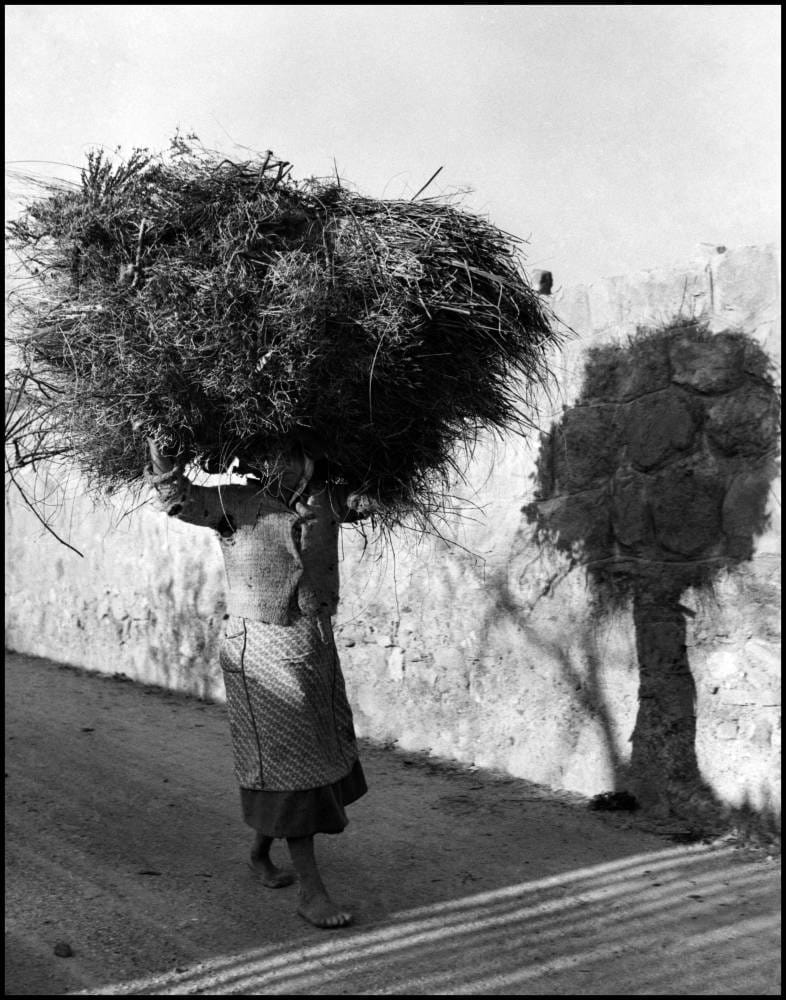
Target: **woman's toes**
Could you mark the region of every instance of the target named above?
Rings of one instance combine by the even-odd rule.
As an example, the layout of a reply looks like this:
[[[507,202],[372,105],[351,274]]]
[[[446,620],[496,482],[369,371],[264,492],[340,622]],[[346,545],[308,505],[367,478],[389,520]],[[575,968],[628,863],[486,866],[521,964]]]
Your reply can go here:
[[[351,913],[339,910],[329,899],[317,899],[306,902],[302,902],[297,911],[302,917],[315,926],[322,929],[336,929],[348,926],[352,923],[353,918]]]

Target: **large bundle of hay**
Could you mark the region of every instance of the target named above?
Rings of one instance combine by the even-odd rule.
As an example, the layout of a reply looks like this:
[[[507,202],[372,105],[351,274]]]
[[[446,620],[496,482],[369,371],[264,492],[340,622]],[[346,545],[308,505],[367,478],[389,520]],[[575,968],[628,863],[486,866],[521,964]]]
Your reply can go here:
[[[54,453],[76,461],[94,482],[111,490],[139,482],[149,436],[211,473],[226,470],[235,459],[262,472],[296,442],[322,460],[331,478],[369,496],[389,523],[411,512],[427,517],[437,509],[456,466],[456,445],[472,443],[481,429],[525,431],[531,420],[529,391],[548,381],[548,354],[557,336],[548,312],[525,278],[519,263],[519,241],[443,199],[379,201],[354,193],[337,179],[293,182],[288,165],[269,154],[234,163],[178,137],[165,157],[140,151],[116,165],[100,153],[90,154],[79,186],[50,185],[7,229],[7,241],[24,263],[28,278],[15,297],[12,326],[24,362],[11,376],[11,388],[22,398],[24,417],[11,435],[18,463]]]

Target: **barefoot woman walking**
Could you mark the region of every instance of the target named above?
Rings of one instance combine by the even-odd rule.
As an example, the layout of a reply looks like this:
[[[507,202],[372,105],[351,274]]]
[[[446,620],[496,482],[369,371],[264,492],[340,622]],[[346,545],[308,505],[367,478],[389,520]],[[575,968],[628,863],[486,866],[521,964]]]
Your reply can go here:
[[[358,756],[352,719],[330,623],[338,603],[338,538],[340,522],[358,519],[337,488],[330,488],[314,474],[314,463],[298,448],[280,464],[276,487],[268,492],[257,486],[197,487],[185,474],[181,461],[164,456],[152,440],[147,475],[166,514],[218,532],[228,578],[228,614],[220,658],[225,684],[236,774],[239,781],[244,819],[256,832],[250,863],[267,887],[282,887],[294,881],[292,875],[276,867],[269,856],[274,838],[285,838],[300,885],[298,913],[318,927],[333,928],[349,925],[353,916],[330,899],[320,876],[314,853],[314,834],[341,832],[347,823],[345,806],[364,795],[367,788]]]
[[[179,427],[183,455],[207,472],[241,453],[254,441],[268,455],[286,453],[277,484],[206,488],[190,483],[183,464],[152,447],[150,475],[167,513],[218,532],[229,580],[227,633],[220,655],[245,819],[257,832],[251,863],[266,883],[281,886],[288,878],[269,859],[272,838],[286,837],[301,887],[300,913],[319,927],[345,926],[351,916],[330,901],[312,855],[315,832],[339,832],[346,823],[345,807],[366,791],[330,623],[338,601],[337,542],[340,521],[351,518],[338,490],[291,444],[322,430],[324,452],[343,480],[369,493],[383,526],[395,527],[411,519],[426,527],[450,500],[460,451],[470,455],[480,433],[526,432],[536,426],[530,406],[551,383],[549,356],[562,334],[522,271],[518,239],[441,198],[377,199],[354,193],[339,180],[289,180],[291,164],[267,152],[237,163],[178,135],[161,157],[140,149],[114,166],[99,150],[90,153],[79,185],[54,184],[9,226],[10,244],[24,264],[13,338],[25,363],[7,384],[23,405],[12,422],[13,469],[73,458],[95,484],[116,488],[138,483],[143,441]]]

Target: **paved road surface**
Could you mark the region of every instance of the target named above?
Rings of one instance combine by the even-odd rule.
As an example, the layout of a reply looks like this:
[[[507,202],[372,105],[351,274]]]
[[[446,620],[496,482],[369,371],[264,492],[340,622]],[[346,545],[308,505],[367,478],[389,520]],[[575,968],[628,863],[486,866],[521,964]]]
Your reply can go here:
[[[553,795],[526,782],[442,766],[393,750],[365,747],[364,762],[371,792],[351,808],[351,824],[342,836],[320,838],[319,853],[327,882],[337,900],[354,908],[356,925],[339,933],[314,930],[295,914],[295,889],[262,889],[245,866],[250,835],[240,819],[224,707],[10,653],[7,658],[6,994],[59,995],[779,995],[779,859],[725,845],[685,845],[644,830],[624,817],[590,812],[576,797]],[[64,942],[73,954],[61,958],[54,949]]]

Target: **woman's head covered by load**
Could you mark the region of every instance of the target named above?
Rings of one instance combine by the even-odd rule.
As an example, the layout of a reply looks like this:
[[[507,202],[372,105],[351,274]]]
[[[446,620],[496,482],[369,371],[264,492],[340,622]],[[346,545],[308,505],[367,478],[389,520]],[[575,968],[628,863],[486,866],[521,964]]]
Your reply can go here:
[[[323,483],[326,477],[325,472],[326,463],[316,440],[293,440],[289,447],[274,454],[238,455],[233,465],[232,471],[247,478],[256,480],[276,490],[282,489],[292,491],[309,484]]]

